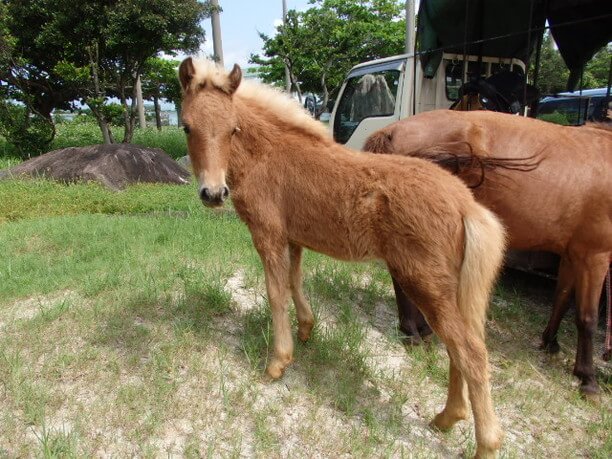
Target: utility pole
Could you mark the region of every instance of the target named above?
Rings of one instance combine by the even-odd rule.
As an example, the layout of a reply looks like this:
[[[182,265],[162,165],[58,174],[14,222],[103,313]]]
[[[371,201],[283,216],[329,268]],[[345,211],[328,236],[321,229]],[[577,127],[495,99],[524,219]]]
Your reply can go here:
[[[285,65],[285,74],[286,90],[289,94],[291,91],[291,81],[289,68],[286,62]],[[283,12],[283,23],[286,27],[287,15],[287,4],[286,0],[282,0]]]
[[[406,28],[405,53],[413,53],[415,44],[415,6],[416,0],[405,0],[406,16]]]
[[[139,121],[139,125],[141,129],[146,129],[146,123],[145,112],[142,93],[142,89],[141,78],[139,74],[136,80],[136,93],[138,113]]]
[[[213,44],[214,60],[222,67],[224,67],[222,44],[221,35],[219,12],[219,7],[218,0],[211,0],[211,4],[213,7],[213,11],[211,16],[211,20],[213,40]]]

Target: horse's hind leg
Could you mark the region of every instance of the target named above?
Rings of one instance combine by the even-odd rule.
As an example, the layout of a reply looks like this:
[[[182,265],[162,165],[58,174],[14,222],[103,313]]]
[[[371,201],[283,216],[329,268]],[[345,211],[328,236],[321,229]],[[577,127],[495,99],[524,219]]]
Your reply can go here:
[[[290,253],[290,283],[292,296],[296,309],[298,324],[298,336],[301,341],[305,341],[309,339],[314,323],[314,319],[311,307],[303,293],[302,284],[301,258],[302,254],[302,247],[292,244],[289,247]]]
[[[572,263],[566,256],[563,256],[560,262],[558,274],[558,278],[555,291],[553,306],[550,319],[543,333],[541,348],[546,350],[551,353],[557,353],[560,349],[557,338],[557,335],[561,321],[569,307],[569,303],[568,298],[574,287],[574,275]]]
[[[409,299],[395,278],[391,275],[393,283],[398,311],[399,325],[400,331],[410,338],[412,338],[412,342],[416,344],[420,343],[424,337],[431,335],[432,331],[419,310]]]
[[[593,396],[599,392],[598,386],[595,377],[593,362],[593,337],[597,325],[599,300],[603,283],[609,266],[609,253],[598,254],[598,255],[584,258],[577,264],[576,275],[576,298],[577,306],[576,321],[578,332],[578,338],[576,360],[573,374],[581,379],[581,392],[587,396]]]

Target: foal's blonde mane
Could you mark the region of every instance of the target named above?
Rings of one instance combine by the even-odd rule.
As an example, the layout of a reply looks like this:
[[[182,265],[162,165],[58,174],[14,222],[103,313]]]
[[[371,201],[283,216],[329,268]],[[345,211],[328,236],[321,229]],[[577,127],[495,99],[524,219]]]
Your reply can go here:
[[[235,95],[240,98],[251,101],[276,114],[283,122],[296,127],[318,137],[330,138],[329,130],[321,123],[313,118],[297,101],[281,91],[271,86],[251,80],[242,79]],[[195,92],[201,87],[210,84],[214,87],[230,94],[231,90],[230,81],[228,77],[229,73],[213,61],[201,59],[193,59],[195,73],[189,84],[189,90]]]

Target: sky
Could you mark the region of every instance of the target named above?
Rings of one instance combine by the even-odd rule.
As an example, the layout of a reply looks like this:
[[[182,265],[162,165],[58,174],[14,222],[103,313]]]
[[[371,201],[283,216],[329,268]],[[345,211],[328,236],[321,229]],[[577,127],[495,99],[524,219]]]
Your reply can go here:
[[[236,63],[243,67],[248,66],[248,60],[251,53],[261,53],[263,43],[257,32],[262,32],[268,35],[274,35],[275,26],[282,22],[282,0],[218,0],[223,11],[220,15],[221,32],[225,67],[230,68]],[[210,19],[206,19],[203,24],[206,32],[206,40],[200,52],[202,57],[212,55],[213,47],[211,25]],[[287,0],[287,9],[303,10],[309,8],[308,0]]]

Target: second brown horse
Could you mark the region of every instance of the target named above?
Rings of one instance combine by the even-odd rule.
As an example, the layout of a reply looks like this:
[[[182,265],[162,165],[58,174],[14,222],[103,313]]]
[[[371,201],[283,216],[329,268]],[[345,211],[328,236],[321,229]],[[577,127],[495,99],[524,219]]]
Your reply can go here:
[[[612,130],[603,126],[566,127],[528,118],[484,111],[462,112],[442,110],[420,114],[395,123],[373,134],[363,148],[367,151],[426,157],[459,175],[472,189],[477,200],[495,212],[507,227],[510,248],[522,250],[541,250],[557,253],[561,257],[552,315],[542,337],[542,347],[554,352],[558,351],[557,334],[560,322],[568,307],[568,297],[575,289],[577,308],[576,321],[578,332],[578,340],[574,374],[581,379],[581,391],[588,395],[598,393],[593,364],[593,336],[597,322],[599,298],[612,253]],[[408,306],[401,290],[396,288],[400,318],[404,317],[414,333],[414,324],[421,320],[417,311]]]

